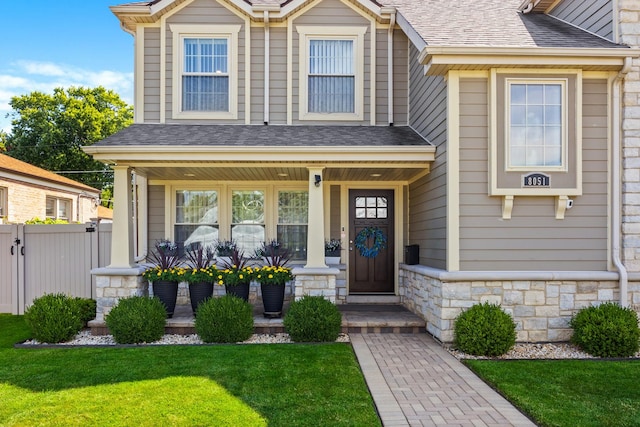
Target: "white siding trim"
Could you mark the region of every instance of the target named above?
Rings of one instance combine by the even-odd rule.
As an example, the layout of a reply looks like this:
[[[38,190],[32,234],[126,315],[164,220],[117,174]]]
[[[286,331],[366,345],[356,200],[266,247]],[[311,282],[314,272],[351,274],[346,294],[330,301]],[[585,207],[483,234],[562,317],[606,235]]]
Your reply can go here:
[[[460,120],[459,114],[460,98],[460,74],[457,70],[448,72],[447,97],[447,184],[447,228],[446,232],[447,238],[447,251],[446,262],[448,271],[459,271],[460,267],[460,238],[459,234],[460,220],[460,210],[459,206],[460,202],[460,170],[459,160],[460,136],[459,132]]]

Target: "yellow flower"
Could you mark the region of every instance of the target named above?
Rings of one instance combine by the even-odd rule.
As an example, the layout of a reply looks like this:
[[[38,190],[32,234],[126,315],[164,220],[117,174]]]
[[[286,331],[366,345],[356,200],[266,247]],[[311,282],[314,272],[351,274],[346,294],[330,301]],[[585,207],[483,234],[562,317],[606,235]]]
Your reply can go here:
[[[239,279],[243,279],[244,278],[243,274],[239,274]]]
[[[223,280],[219,280],[218,284],[221,285],[225,284],[224,283],[224,281]]]

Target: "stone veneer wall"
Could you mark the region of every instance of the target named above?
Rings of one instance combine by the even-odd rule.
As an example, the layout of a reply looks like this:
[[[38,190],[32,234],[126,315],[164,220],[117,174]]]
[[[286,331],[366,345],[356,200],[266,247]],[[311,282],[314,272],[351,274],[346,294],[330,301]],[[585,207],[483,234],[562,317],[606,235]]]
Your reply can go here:
[[[304,295],[317,296],[323,296],[333,303],[336,303],[336,297],[337,293],[336,286],[336,277],[339,273],[338,268],[294,268],[292,272],[295,277],[295,300],[301,299]]]
[[[454,319],[465,309],[477,303],[488,302],[498,304],[507,312],[512,315],[517,326],[517,341],[522,342],[549,342],[568,341],[572,333],[568,322],[579,309],[595,304],[610,301],[615,302],[619,301],[619,286],[616,273],[604,272],[593,272],[593,279],[587,279],[589,272],[571,273],[548,273],[542,272],[533,280],[508,280],[508,273],[498,273],[495,280],[469,280],[470,275],[452,273],[421,266],[408,266],[402,265],[400,271],[399,292],[403,305],[427,321],[427,331],[443,342],[453,342]],[[630,301],[640,301],[640,282],[629,282]],[[482,276],[488,276],[490,272],[482,272]],[[523,276],[515,272],[514,277]],[[545,275],[558,277],[546,278]]]
[[[95,322],[101,323],[104,322],[104,318],[117,303],[119,299],[134,296],[149,296],[149,287],[146,279],[144,279],[141,275],[145,268],[118,269],[102,268],[98,268],[91,271],[96,279],[96,297],[97,305]]]

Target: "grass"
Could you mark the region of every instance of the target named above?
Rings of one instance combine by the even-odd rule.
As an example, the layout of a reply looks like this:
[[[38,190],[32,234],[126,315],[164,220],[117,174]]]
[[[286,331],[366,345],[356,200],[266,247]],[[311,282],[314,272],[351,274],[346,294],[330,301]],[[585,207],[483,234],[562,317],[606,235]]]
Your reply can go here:
[[[0,315],[0,426],[40,425],[45,426],[149,426],[153,425],[280,426],[288,425],[303,426],[381,426],[376,411],[351,347],[340,343],[300,345],[296,344],[187,346],[144,346],[132,348],[83,348],[15,349],[12,344],[29,338],[30,334],[21,316]]]
[[[469,360],[465,362],[472,370],[497,389],[524,412],[542,426],[620,426],[640,426],[640,388],[637,381],[640,376],[640,363],[635,361],[573,360],[541,361],[507,361]]]

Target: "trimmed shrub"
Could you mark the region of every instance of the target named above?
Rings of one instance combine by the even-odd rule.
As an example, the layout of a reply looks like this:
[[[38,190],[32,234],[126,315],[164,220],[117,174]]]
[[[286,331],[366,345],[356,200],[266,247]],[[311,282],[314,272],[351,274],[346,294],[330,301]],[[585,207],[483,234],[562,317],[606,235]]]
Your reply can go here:
[[[202,340],[207,343],[233,343],[245,341],[253,335],[253,308],[251,304],[239,298],[229,294],[219,298],[210,298],[200,304],[197,310],[195,321],[195,330]]]
[[[24,319],[31,330],[33,336],[37,341],[45,343],[58,343],[68,341],[74,337],[84,326],[79,310],[74,298],[60,293],[56,294],[47,294],[33,300],[33,304],[25,311]]]
[[[581,309],[571,318],[570,325],[574,330],[570,341],[589,354],[600,357],[626,357],[634,355],[638,351],[640,344],[640,332],[637,315],[631,308],[624,308],[614,303],[605,303],[600,305]]]
[[[456,318],[454,328],[454,343],[457,349],[465,353],[480,356],[498,356],[506,353],[514,346],[516,338],[516,326],[511,316],[502,310],[500,306],[486,302],[481,304],[477,304],[464,311]]]
[[[160,300],[156,297],[152,298],[141,296],[132,296],[120,300],[116,306],[112,308],[105,318],[105,322],[114,338],[115,341],[120,344],[128,344],[147,343],[158,341],[164,334],[166,314],[166,309]]]
[[[283,320],[284,329],[290,336],[293,341],[300,342],[331,342],[336,340],[341,332],[342,316],[336,305],[321,296],[311,296],[305,295],[300,299],[291,303],[289,308]]]
[[[95,300],[88,298],[75,297],[74,299],[80,318],[85,325],[96,317],[96,312],[97,304]]]

